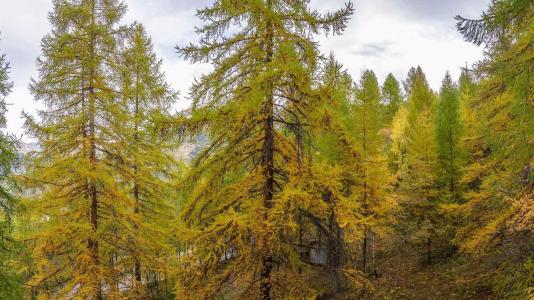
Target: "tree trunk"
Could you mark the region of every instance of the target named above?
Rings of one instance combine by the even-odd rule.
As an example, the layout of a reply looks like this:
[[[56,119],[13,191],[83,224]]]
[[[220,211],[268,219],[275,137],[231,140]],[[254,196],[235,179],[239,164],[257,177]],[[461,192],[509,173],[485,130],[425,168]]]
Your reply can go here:
[[[367,229],[365,229],[364,234],[362,249],[362,272],[365,274],[367,271],[367,267],[366,269],[367,263],[367,247],[368,249],[367,240]]]
[[[138,178],[137,178],[139,171],[139,164],[137,160],[138,151],[139,147],[139,86],[139,67],[137,63],[136,68],[136,88],[135,101],[134,122],[135,126],[134,131],[134,151],[135,149],[134,158],[134,186],[133,191],[135,203],[134,213],[138,215],[140,211],[140,196]],[[135,256],[134,271],[135,278],[136,284],[136,291],[142,285],[141,266],[140,260],[137,253]],[[137,226],[135,226],[135,230],[137,231]]]
[[[431,251],[431,239],[430,236],[427,240],[427,264],[430,266],[432,264]]]
[[[90,48],[90,78],[88,111],[89,141],[89,154],[90,168],[94,170],[97,162],[96,159],[96,110],[95,106],[96,96],[95,91],[96,71],[94,66],[96,57],[96,38],[92,27],[90,34],[90,39],[91,43]],[[93,283],[95,284],[96,293],[95,298],[98,300],[103,300],[100,278],[99,261],[99,247],[97,235],[98,233],[98,199],[96,185],[92,180],[89,180],[88,184],[90,203],[90,221],[93,233],[93,237],[90,238],[88,242],[88,248],[91,255],[93,266],[96,271],[97,282]],[[95,1],[91,1],[92,8],[92,24],[95,25],[95,16],[96,12]]]
[[[265,213],[263,221],[268,222],[269,212],[273,205],[272,203],[274,191],[274,114],[273,108],[274,104],[274,86],[271,78],[266,87],[266,103],[263,111],[265,120],[264,125],[264,137],[262,153],[262,163],[264,182],[263,193]],[[264,236],[263,245],[262,269],[260,276],[260,287],[262,298],[265,300],[271,299],[271,273],[273,266],[273,260],[272,251],[270,248],[270,236]],[[268,18],[266,26],[267,33],[266,58],[265,60],[267,64],[272,60],[274,49],[274,34],[271,20]],[[272,8],[272,1],[268,0],[267,5],[270,11]]]

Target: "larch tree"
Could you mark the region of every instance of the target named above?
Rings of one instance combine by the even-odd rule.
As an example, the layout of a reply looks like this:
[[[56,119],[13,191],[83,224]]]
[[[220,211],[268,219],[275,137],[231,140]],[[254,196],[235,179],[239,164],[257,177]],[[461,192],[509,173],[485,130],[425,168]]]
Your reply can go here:
[[[399,83],[397,79],[392,75],[394,74],[389,73],[384,82],[381,88],[381,103],[383,107],[382,110],[382,120],[385,127],[390,127],[392,121],[396,113],[399,109],[403,103],[402,91]]]
[[[37,190],[27,201],[28,209],[36,223],[35,230],[29,237],[36,272],[28,284],[44,299],[69,297],[99,299],[118,297],[123,294],[119,287],[132,282],[125,277],[132,266],[127,259],[117,263],[112,257],[116,253],[137,253],[133,246],[140,244],[131,238],[143,238],[135,230],[141,227],[141,219],[133,213],[136,203],[130,189],[124,188],[124,179],[120,176],[115,149],[125,131],[117,131],[116,122],[123,112],[121,91],[117,82],[122,70],[121,45],[130,28],[117,25],[127,9],[121,0],[87,0],[81,1],[55,0],[49,18],[53,30],[42,39],[42,56],[38,60],[39,77],[31,82],[30,89],[36,100],[42,102],[46,107],[39,112],[39,119],[26,115],[26,130],[40,143],[41,151],[34,153],[28,163],[26,176],[28,187]]]
[[[326,201],[338,195],[336,185],[330,193],[321,186],[306,182],[300,172],[294,125],[301,124],[305,132],[314,123],[311,114],[321,97],[314,96],[313,77],[320,57],[312,36],[321,32],[342,33],[352,12],[352,4],[334,13],[321,14],[310,9],[307,1],[270,0],[262,1],[232,1],[220,0],[196,13],[206,24],[196,30],[201,37],[199,44],[179,48],[179,52],[192,62],[211,62],[215,69],[195,83],[191,90],[193,105],[192,116],[179,118],[177,128],[186,128],[192,134],[204,132],[209,136],[210,143],[193,162],[193,169],[187,180],[191,189],[188,201],[182,212],[184,227],[182,239],[187,248],[181,259],[177,297],[192,297],[237,296],[268,299],[280,297],[296,297],[314,294],[313,285],[305,285],[298,269],[306,264],[292,240],[296,235],[298,208],[328,213]],[[312,197],[300,188],[309,183],[310,189],[319,194]]]
[[[407,108],[407,125],[405,129],[406,139],[406,158],[399,189],[402,199],[401,204],[403,211],[401,218],[404,222],[407,231],[415,242],[425,244],[426,262],[431,265],[431,246],[432,240],[436,233],[437,212],[439,192],[437,188],[437,171],[438,165],[436,135],[434,123],[435,117],[435,96],[428,84],[422,70],[419,66],[413,73],[412,85],[409,89],[411,93],[408,99]]]
[[[8,247],[3,247],[8,232],[8,228],[14,208],[13,185],[14,182],[10,176],[16,159],[16,151],[14,141],[11,137],[2,131],[0,133],[0,197],[0,249],[4,249]],[[7,121],[5,115],[7,111],[5,98],[11,91],[13,84],[9,79],[9,72],[10,66],[6,58],[5,54],[0,54],[0,129],[5,129]]]
[[[458,82],[460,121],[463,126],[463,133],[460,140],[460,148],[463,152],[463,158],[465,163],[464,168],[476,161],[482,160],[484,155],[483,150],[484,148],[482,138],[482,134],[484,126],[480,117],[479,113],[476,109],[475,104],[476,104],[477,84],[474,79],[473,71],[467,69],[462,69]],[[465,182],[462,181],[463,184],[468,184],[470,188],[474,187],[475,181]]]
[[[326,268],[319,269],[314,278],[316,290],[321,290],[324,297],[340,297],[360,292],[365,281],[357,263],[362,254],[359,250],[365,229],[361,200],[361,182],[358,182],[362,164],[362,158],[357,147],[358,137],[355,133],[359,121],[354,111],[354,81],[332,55],[317,76],[320,81],[318,90],[326,99],[318,109],[321,126],[314,128],[312,137],[306,145],[310,165],[312,165],[310,175],[304,179],[322,190],[324,201],[328,204],[326,214],[310,214],[310,209],[301,209],[304,214],[304,229],[299,234],[299,242],[305,252],[314,252],[316,258],[308,257],[317,264],[323,263],[320,258],[325,255],[324,264]]]
[[[386,201],[386,197],[384,188],[387,182],[387,162],[384,150],[385,139],[381,132],[382,127],[380,96],[380,88],[376,77],[373,71],[369,70],[365,70],[362,74],[361,78],[358,84],[353,107],[356,121],[354,134],[355,136],[354,140],[355,146],[361,156],[361,170],[357,177],[360,187],[358,192],[362,209],[366,224],[366,228],[364,233],[362,249],[362,272],[367,272],[369,241],[370,236],[374,236],[376,224],[384,211],[383,205]]]
[[[447,72],[442,82],[436,112],[436,132],[439,167],[439,178],[442,184],[446,187],[447,194],[446,201],[454,203],[459,201],[460,197],[460,191],[459,180],[463,154],[460,148],[460,141],[462,137],[463,129],[460,116],[460,111],[459,92],[449,73]]]
[[[403,88],[405,96],[408,97],[410,96],[412,92],[412,88],[414,84],[415,79],[420,76],[423,75],[422,70],[420,66],[416,67],[411,67],[409,71],[408,72],[406,79],[402,81]]]
[[[168,115],[177,95],[165,81],[165,77],[161,69],[161,62],[154,53],[152,42],[141,24],[134,24],[133,29],[126,35],[122,59],[123,67],[120,71],[120,86],[122,106],[113,125],[115,131],[121,133],[111,151],[117,165],[118,173],[122,175],[129,196],[133,205],[131,209],[137,221],[134,228],[129,233],[135,235],[128,238],[134,244],[130,246],[134,253],[122,253],[131,260],[136,297],[145,297],[146,290],[143,286],[143,273],[145,278],[144,282],[153,285],[159,280],[158,276],[168,276],[170,269],[167,255],[170,251],[165,243],[169,234],[167,230],[174,215],[169,202],[172,194],[171,186],[176,168],[172,154],[172,145],[157,135],[153,125],[153,119]]]
[[[389,139],[388,156],[388,162],[390,173],[394,176],[392,184],[397,185],[402,179],[405,168],[407,147],[407,142],[406,129],[408,125],[408,112],[406,105],[402,105],[393,118],[391,125],[391,130]]]
[[[517,0],[501,0],[492,2],[480,19],[472,20],[457,16],[459,30],[464,36],[466,40],[485,47],[485,59],[475,65],[474,72],[479,79],[476,88],[476,93],[469,103],[476,115],[474,119],[479,125],[479,134],[469,140],[470,151],[477,154],[476,159],[467,166],[462,180],[468,185],[467,202],[461,207],[461,211],[466,218],[468,224],[459,232],[458,237],[462,249],[472,253],[485,252],[499,246],[511,244],[514,249],[529,249],[527,245],[532,243],[531,234],[534,227],[534,220],[532,216],[534,195],[533,191],[534,123],[534,104],[534,82],[532,58],[534,51],[534,5],[533,1]],[[518,261],[525,258],[516,257]]]
[[[16,275],[12,262],[16,254],[14,250],[13,235],[13,217],[17,209],[17,202],[14,194],[16,190],[16,185],[12,173],[18,161],[18,155],[16,147],[17,143],[14,137],[3,131],[6,126],[6,119],[5,114],[7,110],[6,105],[5,98],[11,91],[13,84],[9,79],[9,74],[10,66],[5,55],[0,53],[0,157],[0,298],[13,299],[22,297],[21,292],[21,286]]]

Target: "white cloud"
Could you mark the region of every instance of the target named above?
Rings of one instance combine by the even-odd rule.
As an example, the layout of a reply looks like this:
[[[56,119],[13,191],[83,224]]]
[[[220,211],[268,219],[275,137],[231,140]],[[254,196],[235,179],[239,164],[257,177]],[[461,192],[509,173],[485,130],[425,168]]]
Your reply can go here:
[[[460,67],[467,63],[472,63],[482,57],[482,50],[464,42],[454,28],[453,15],[461,13],[474,18],[487,6],[487,0],[448,0],[356,0],[355,5],[356,12],[343,36],[319,37],[321,50],[326,54],[333,51],[338,60],[342,62],[356,80],[364,68],[372,68],[382,82],[390,71],[399,79],[403,79],[411,66],[421,65],[432,87],[437,89],[446,70],[450,70],[453,76],[458,76]],[[23,133],[20,111],[24,110],[34,114],[38,105],[33,101],[27,87],[31,76],[36,76],[35,67],[35,60],[40,54],[40,40],[50,29],[47,17],[52,5],[50,0],[0,0],[3,4],[0,13],[0,29],[1,33],[0,51],[5,52],[12,65],[11,76],[15,83],[15,88],[9,97],[8,130],[19,135]],[[209,70],[209,66],[204,64],[192,65],[182,60],[173,48],[177,45],[185,45],[190,41],[195,41],[194,26],[200,24],[195,15],[195,10],[206,6],[211,1],[205,0],[194,1],[168,0],[128,0],[129,10],[124,22],[141,21],[153,39],[157,54],[164,60],[163,68],[170,84],[181,92],[182,98],[176,108],[184,108],[190,103],[185,97],[194,78]],[[342,7],[346,0],[312,0],[311,5],[321,11],[331,10]]]
[[[464,41],[456,31],[452,11],[449,22],[444,21],[440,18],[430,20],[427,16],[415,18],[411,8],[406,6],[398,6],[399,1],[387,0],[375,0],[371,1],[358,1],[355,14],[343,36],[323,37],[319,39],[322,51],[326,53],[333,52],[338,60],[343,63],[355,80],[359,78],[361,71],[368,68],[374,70],[379,80],[383,81],[388,73],[392,73],[399,79],[403,79],[407,73],[410,67],[420,65],[425,72],[432,88],[438,89],[447,69],[456,77],[459,76],[460,69],[466,62],[473,63],[482,57],[482,50]],[[343,4],[342,0],[323,2],[322,9],[333,9],[336,3],[338,8]],[[425,7],[441,6],[447,10],[446,1],[426,1]],[[420,6],[424,2],[418,1],[408,2],[404,4],[418,2],[417,9],[422,10]],[[482,10],[485,1],[472,1],[477,2]],[[471,7],[469,11],[478,9]]]

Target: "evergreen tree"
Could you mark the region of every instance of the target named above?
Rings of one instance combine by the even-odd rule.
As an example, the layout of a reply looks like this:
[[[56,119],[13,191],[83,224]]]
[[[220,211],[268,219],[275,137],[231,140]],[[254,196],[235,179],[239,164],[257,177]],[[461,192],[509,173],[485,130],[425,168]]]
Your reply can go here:
[[[29,284],[35,288],[41,298],[55,298],[72,297],[98,299],[120,297],[119,285],[129,285],[132,281],[126,277],[132,265],[121,253],[137,253],[134,246],[143,242],[131,240],[144,237],[135,230],[141,227],[140,218],[132,213],[136,204],[129,190],[124,188],[124,181],[117,165],[116,147],[125,131],[119,131],[116,123],[122,112],[122,102],[117,80],[120,76],[122,64],[120,55],[122,39],[130,29],[117,25],[126,10],[125,4],[116,0],[107,1],[99,0],[75,1],[56,0],[49,18],[52,25],[52,32],[42,40],[42,57],[38,60],[39,78],[32,81],[30,88],[35,98],[45,104],[46,108],[39,112],[40,122],[26,115],[26,128],[40,144],[42,150],[34,154],[28,164],[28,187],[38,189],[37,193],[28,200],[28,212],[34,215],[36,226],[30,237],[35,267],[35,273]]]
[[[463,130],[460,117],[460,107],[458,91],[456,86],[453,82],[449,73],[447,72],[443,80],[440,92],[436,113],[436,133],[438,148],[438,156],[440,167],[440,180],[447,188],[449,194],[448,201],[457,202],[460,196],[459,177],[459,171],[461,167],[461,158],[462,154],[459,145]]]
[[[216,1],[211,7],[198,11],[198,16],[208,23],[196,30],[202,37],[199,44],[178,49],[182,55],[193,62],[212,62],[216,67],[211,73],[203,77],[192,87],[193,108],[192,117],[181,119],[193,133],[207,132],[211,144],[198,156],[193,164],[194,169],[188,180],[191,191],[187,206],[182,210],[185,227],[183,238],[187,255],[182,258],[179,274],[178,298],[193,294],[200,298],[228,295],[232,293],[266,299],[278,297],[299,297],[312,294],[312,285],[303,282],[304,276],[299,274],[299,266],[306,265],[291,239],[296,236],[295,227],[298,208],[304,208],[316,214],[326,214],[329,201],[339,194],[336,186],[325,190],[328,182],[306,182],[300,172],[296,140],[292,135],[294,123],[309,127],[312,120],[310,115],[320,98],[313,96],[312,83],[319,56],[317,46],[309,37],[322,31],[339,33],[343,30],[352,11],[352,5],[334,13],[323,15],[309,9],[307,1],[268,0],[264,1]],[[297,189],[306,186],[316,195],[312,197]],[[229,33],[229,25],[235,28]]]
[[[386,78],[382,86],[381,93],[382,97],[383,113],[382,119],[385,127],[389,127],[396,113],[403,103],[403,99],[401,93],[400,85],[394,76],[390,73]]]

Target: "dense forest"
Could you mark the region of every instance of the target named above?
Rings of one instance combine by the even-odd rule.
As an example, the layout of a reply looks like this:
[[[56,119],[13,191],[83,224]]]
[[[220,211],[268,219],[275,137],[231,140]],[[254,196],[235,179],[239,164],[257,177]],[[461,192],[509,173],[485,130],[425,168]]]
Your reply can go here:
[[[149,34],[141,23],[125,24],[126,0],[54,0],[49,19],[52,30],[42,39],[36,74],[29,88],[36,102],[43,105],[38,115],[24,114],[26,132],[40,147],[31,152],[21,152],[21,140],[3,130],[0,135],[0,299],[504,299],[534,299],[534,2],[530,0],[492,0],[479,19],[451,18],[466,41],[484,48],[484,59],[462,69],[458,79],[445,72],[440,90],[432,90],[421,67],[414,66],[402,81],[391,74],[381,83],[371,69],[362,71],[360,78],[352,78],[333,54],[320,53],[317,38],[322,35],[342,35],[358,4],[349,2],[337,11],[323,13],[314,10],[308,0],[217,0],[196,13],[202,24],[195,29],[199,41],[176,47],[177,55],[192,63],[209,63],[213,69],[196,80],[189,91],[175,91],[166,79]],[[8,56],[0,54],[0,126],[6,128],[6,97],[12,89]],[[186,160],[175,153],[185,143],[193,143],[199,149]],[[172,107],[183,97],[190,97],[192,108],[175,113]]]

